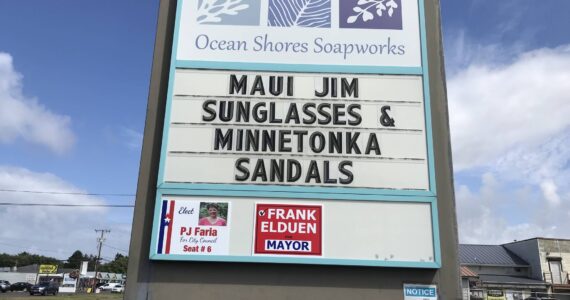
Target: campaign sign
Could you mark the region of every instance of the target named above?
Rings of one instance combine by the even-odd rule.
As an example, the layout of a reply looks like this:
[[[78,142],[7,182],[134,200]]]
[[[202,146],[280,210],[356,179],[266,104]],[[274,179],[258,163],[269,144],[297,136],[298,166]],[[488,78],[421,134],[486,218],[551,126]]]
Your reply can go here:
[[[437,300],[437,285],[428,285],[408,284],[404,284],[404,300]]]
[[[272,254],[295,255],[322,255],[322,206],[318,205],[300,205],[278,204],[262,204],[258,203],[256,206],[256,218],[254,254]]]
[[[229,203],[213,203],[196,201],[180,200],[171,200],[163,199],[161,205],[161,215],[160,226],[158,230],[157,249],[157,254],[202,255],[214,254],[219,255],[224,255],[228,254],[229,248]]]

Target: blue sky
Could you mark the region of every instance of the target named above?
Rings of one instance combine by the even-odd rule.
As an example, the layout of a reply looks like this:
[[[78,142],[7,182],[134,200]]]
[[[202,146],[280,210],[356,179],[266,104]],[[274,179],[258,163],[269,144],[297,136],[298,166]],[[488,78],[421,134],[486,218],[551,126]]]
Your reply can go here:
[[[570,26],[570,2],[566,0],[547,0],[538,5],[536,1],[520,0],[441,0],[455,170],[460,239],[464,242],[497,243],[543,235],[569,238],[570,213],[569,159],[569,138],[570,89],[563,83],[570,82],[570,35],[564,33]],[[84,1],[68,0],[0,0],[0,152],[0,189],[40,190],[131,194],[135,193],[151,66],[158,1],[112,0]],[[66,259],[74,249],[95,253],[95,228],[111,228],[108,245],[127,250],[132,216],[132,209],[91,209],[71,210],[12,208],[0,208],[0,226],[11,229],[0,231],[0,251],[15,253],[26,249]],[[133,197],[46,195],[0,192],[3,201],[111,204],[133,203]],[[104,247],[104,256],[113,257],[116,250]],[[62,243],[61,236],[71,236]]]
[[[21,117],[42,119],[47,111],[68,121],[56,118],[40,121],[36,124],[22,123],[17,126],[27,128],[36,126],[40,128],[48,121],[55,123],[54,132],[39,132],[40,135],[54,134],[53,142],[30,137],[32,132],[16,133],[12,138],[4,137],[0,146],[1,166],[18,169],[4,172],[19,174],[29,179],[28,185],[45,184],[44,190],[77,190],[81,192],[134,194],[135,192],[149,83],[158,1],[0,1],[0,50],[11,57],[14,71],[22,76],[18,83],[23,94],[17,99],[29,102],[34,101],[43,108],[29,109],[37,113]],[[66,258],[71,246],[91,253],[95,253],[95,237],[94,226],[114,229],[109,236],[109,244],[121,249],[128,248],[128,229],[132,216],[132,209],[114,209],[98,213],[92,224],[81,227],[87,230],[77,246],[71,245],[47,247],[60,258]],[[59,199],[55,201],[72,202],[92,201],[116,204],[133,204],[133,197],[77,197],[73,199]],[[2,199],[35,202],[48,201],[45,195],[1,193]],[[23,251],[38,244],[31,241],[25,243],[13,236],[5,236],[0,241],[12,245],[23,245]],[[51,184],[53,179],[40,179],[47,172],[66,182],[60,186]],[[3,188],[34,190],[38,189],[22,183],[15,186],[4,184]],[[9,229],[26,227],[24,220],[10,225]],[[10,252],[18,251],[17,247],[1,249]],[[22,175],[23,169],[33,173]],[[68,210],[72,215],[77,211]]]

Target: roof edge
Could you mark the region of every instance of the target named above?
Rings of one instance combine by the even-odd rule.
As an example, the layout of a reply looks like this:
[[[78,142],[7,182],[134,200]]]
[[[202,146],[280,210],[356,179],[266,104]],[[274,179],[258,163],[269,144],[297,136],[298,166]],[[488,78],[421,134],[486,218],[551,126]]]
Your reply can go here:
[[[509,265],[491,264],[478,264],[464,263],[460,263],[460,266],[476,266],[495,267],[524,267],[528,268],[532,266],[530,265]],[[487,274],[490,275],[492,274]]]

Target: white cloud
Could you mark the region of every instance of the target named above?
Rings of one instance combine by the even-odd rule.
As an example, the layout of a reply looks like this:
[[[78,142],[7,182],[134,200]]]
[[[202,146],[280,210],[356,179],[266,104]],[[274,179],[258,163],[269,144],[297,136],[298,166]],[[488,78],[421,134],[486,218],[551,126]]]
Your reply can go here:
[[[459,72],[449,80],[449,96],[450,118],[455,170],[463,170],[476,167],[492,165],[507,152],[517,147],[535,147],[570,128],[570,108],[568,96],[570,92],[570,45],[553,49],[540,49],[520,55],[512,64],[496,66],[492,64],[474,63],[463,71]]]
[[[466,57],[458,59],[448,85],[454,169],[458,175],[481,174],[480,182],[475,183],[463,176],[457,176],[456,195],[460,243],[472,243],[497,244],[539,236],[563,238],[570,238],[570,218],[570,134],[570,71],[570,45],[551,49],[539,49],[516,55],[509,59],[504,57],[505,53],[516,53],[516,46],[504,50],[492,45],[473,47],[467,39],[455,40],[455,49],[465,49]]]
[[[557,192],[557,185],[551,180],[546,180],[542,182],[541,182],[540,186],[543,193],[544,198],[548,201],[549,204],[555,206],[560,205],[561,201],[560,197]]]
[[[499,173],[504,179],[534,186],[542,192],[542,197],[548,206],[555,208],[570,201],[570,183],[567,178],[570,178],[570,132],[566,130],[560,134],[553,137],[539,145],[532,146],[528,145],[520,146],[508,152],[499,158],[494,168],[495,172]]]
[[[570,206],[566,202],[563,207],[553,208],[545,205],[541,205],[542,199],[537,200],[535,195],[527,189],[513,190],[497,180],[495,174],[485,173],[481,179],[481,186],[479,190],[473,192],[466,184],[456,188],[456,201],[457,205],[459,234],[460,243],[477,244],[499,244],[536,237],[547,237],[568,238],[570,234],[566,229],[570,224],[570,220],[566,217],[570,211]]]
[[[109,222],[107,218],[110,212],[108,208],[92,207],[58,207],[0,206],[0,237],[0,252],[17,253],[23,251],[42,254],[62,259],[69,257],[73,251],[78,249],[85,253],[96,254],[96,234],[94,229],[101,228],[109,228],[113,231],[108,235],[108,244],[121,249],[127,249],[130,237],[130,225]],[[52,174],[46,173],[37,173],[23,168],[0,166],[0,189],[7,190],[24,190],[75,193],[85,193],[85,191]],[[21,193],[1,192],[2,199],[0,202],[21,203],[78,204],[88,204],[95,205],[106,204],[105,200],[99,197],[79,195]],[[106,247],[103,251],[103,256],[113,258],[117,250]],[[126,210],[127,214],[133,211]]]
[[[34,98],[29,98],[23,95],[22,75],[15,71],[12,58],[9,54],[0,52],[0,143],[10,143],[18,139],[22,139],[26,141],[44,146],[59,154],[65,153],[72,147],[75,141],[75,136],[70,127],[71,119],[67,116],[57,114],[52,112]]]
[[[541,144],[532,146],[528,145],[522,145],[517,147],[501,156],[497,161],[495,167],[498,171],[502,172],[510,178],[524,178],[526,181],[535,183],[550,179],[565,178],[570,175],[569,162],[570,164],[570,131],[566,130],[560,134],[549,138]]]

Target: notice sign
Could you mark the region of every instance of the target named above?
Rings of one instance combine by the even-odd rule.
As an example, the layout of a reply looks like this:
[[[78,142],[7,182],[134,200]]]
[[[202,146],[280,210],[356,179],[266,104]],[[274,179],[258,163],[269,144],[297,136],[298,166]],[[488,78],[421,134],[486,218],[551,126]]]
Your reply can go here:
[[[213,254],[220,255],[228,254],[229,244],[229,235],[230,225],[229,206],[229,202],[210,202],[179,200],[169,200],[163,199],[161,205],[161,216],[156,245],[158,254],[180,254],[203,255]]]
[[[404,300],[437,300],[437,285],[426,285],[408,284],[404,284]]]
[[[256,217],[254,254],[313,255],[322,256],[322,206],[316,205],[262,204],[256,204]]]

